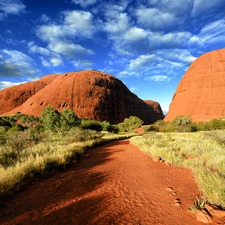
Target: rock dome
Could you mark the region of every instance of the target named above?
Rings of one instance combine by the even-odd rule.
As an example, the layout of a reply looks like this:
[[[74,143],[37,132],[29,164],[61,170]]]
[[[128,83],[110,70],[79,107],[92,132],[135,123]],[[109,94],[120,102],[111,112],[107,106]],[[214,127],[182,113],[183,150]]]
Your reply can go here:
[[[8,96],[15,96],[9,100],[15,105],[14,101],[17,101],[20,105],[9,110],[5,110],[0,113],[9,114],[19,112],[25,114],[39,116],[41,115],[41,110],[48,105],[52,106],[60,112],[65,108],[72,109],[78,117],[80,117],[102,121],[107,121],[113,123],[117,123],[121,122],[126,118],[130,116],[137,116],[143,120],[145,124],[149,124],[164,118],[160,105],[154,101],[149,101],[145,102],[132,93],[120,80],[113,76],[99,71],[87,70],[89,71],[73,72],[53,76],[53,75],[43,77],[39,81],[27,83],[12,87],[8,91],[9,92]],[[10,90],[16,91],[17,95],[10,93]],[[1,92],[5,92],[7,90],[1,90],[0,95],[1,97]],[[36,83],[39,88],[36,88]],[[17,91],[18,89],[23,91]]]
[[[169,121],[173,120],[176,116],[189,116],[195,121],[203,121],[210,120],[216,118],[220,118],[225,116],[225,100],[224,96],[225,90],[225,49],[218,50],[212,51],[202,55],[193,62],[181,80],[177,88],[170,105],[169,111],[165,118],[165,121]]]

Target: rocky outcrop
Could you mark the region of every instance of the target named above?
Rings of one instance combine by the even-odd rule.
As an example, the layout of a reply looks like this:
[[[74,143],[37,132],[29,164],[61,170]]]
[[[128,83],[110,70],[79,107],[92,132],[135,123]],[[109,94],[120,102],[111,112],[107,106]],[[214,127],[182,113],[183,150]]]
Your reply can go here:
[[[225,90],[225,49],[222,49],[210,52],[209,52],[201,56],[193,62],[181,80],[173,97],[172,101],[170,105],[169,111],[165,118],[165,121],[169,121],[173,120],[177,116],[190,116],[193,120],[197,121],[201,121],[208,120],[215,118],[220,118],[225,116],[225,100],[224,96]]]
[[[25,114],[40,116],[41,110],[49,104],[59,111],[61,111],[65,108],[72,109],[78,117],[94,119],[101,121],[105,120],[115,124],[121,122],[126,118],[130,116],[137,116],[143,120],[147,125],[156,121],[156,120],[164,118],[160,105],[156,102],[152,101],[147,101],[147,103],[140,99],[134,94],[118,79],[108,74],[97,71],[83,71],[79,72],[73,72],[55,76],[47,85],[41,88],[24,102],[19,97],[19,102],[23,103],[6,114],[10,114],[18,112]],[[19,85],[21,86],[26,85],[27,92],[26,93],[30,91],[30,88],[34,87],[33,82],[29,88],[30,83]],[[47,79],[48,75],[44,78]]]
[[[0,90],[0,114],[6,113],[7,112],[21,105],[28,100],[28,99],[39,91],[54,80],[58,75],[54,74],[52,75],[45,76],[40,79],[40,80],[32,82],[22,84],[15,86],[10,87],[3,90]]]

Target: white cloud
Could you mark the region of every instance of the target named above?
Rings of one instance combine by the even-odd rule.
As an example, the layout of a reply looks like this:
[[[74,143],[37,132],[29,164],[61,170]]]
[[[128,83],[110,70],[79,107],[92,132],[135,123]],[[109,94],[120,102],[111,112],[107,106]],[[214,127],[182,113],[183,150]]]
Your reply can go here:
[[[63,62],[62,57],[54,52],[42,47],[40,47],[34,44],[34,42],[28,42],[28,46],[29,52],[33,53],[37,53],[43,55],[39,57],[43,66],[48,67],[55,67],[62,66],[63,64]]]
[[[81,45],[73,44],[72,42],[68,41],[51,41],[53,42],[49,43],[48,48],[53,52],[63,55],[67,56],[69,58],[79,57],[83,55],[91,55],[95,53],[92,50],[83,48]]]
[[[161,47],[162,46],[170,48],[179,47],[184,47],[187,42],[188,44],[189,39],[193,35],[189,32],[180,32],[175,31],[168,33],[164,34],[157,32],[151,32],[149,35],[150,47],[153,49],[157,49]]]
[[[25,6],[22,2],[21,0],[1,0],[0,3],[0,19],[2,19],[6,16],[10,14],[12,14],[16,15],[24,12],[26,7]]]
[[[0,60],[1,58],[0,65],[0,77],[26,77],[26,76],[30,77],[34,77],[39,76],[40,72],[34,65],[33,59],[21,52],[16,50],[12,50],[2,49],[4,50],[0,50]]]
[[[224,31],[225,29],[225,19],[221,19],[221,20],[214,21],[208,24],[204,27],[201,29],[200,33],[201,37],[202,35],[215,34],[216,32],[216,35],[222,31],[220,30]]]
[[[124,70],[118,73],[118,76],[122,78],[123,77],[134,76],[138,77],[140,74],[140,73],[133,71],[132,71],[128,69],[129,70]]]
[[[208,24],[203,27],[202,28],[199,33],[191,37],[188,42],[190,46],[198,46],[199,48],[207,46],[211,44],[214,45],[217,43],[224,43],[225,41],[225,19],[221,19],[212,22]]]
[[[123,39],[127,40],[125,41],[136,42],[147,38],[147,32],[144,30],[140,28],[136,27],[132,27],[123,35]]]
[[[167,29],[171,27],[172,26],[173,28],[176,21],[176,18],[171,14],[167,12],[163,12],[158,9],[154,8],[145,8],[143,9],[137,9],[136,11],[136,15],[139,23],[143,26],[152,30],[158,30]]]
[[[1,81],[0,84],[0,90],[13,86],[16,85],[18,85],[26,82],[15,82],[5,81]]]
[[[66,11],[62,12],[63,18],[62,22],[58,24],[54,23],[50,23],[45,25],[39,26],[36,31],[37,36],[42,40],[47,43],[47,50],[58,55],[63,55],[69,58],[80,57],[84,55],[91,55],[95,53],[90,49],[85,48],[79,44],[74,43],[75,38],[81,39],[82,38],[91,38],[93,34],[97,29],[93,22],[93,17],[91,13],[83,11],[79,11],[73,10],[75,11]],[[44,48],[38,47],[37,52],[41,54],[46,55]],[[51,60],[55,65],[60,64],[58,60],[56,64],[54,59]],[[42,61],[46,66],[46,63],[42,57]]]
[[[218,9],[222,6],[224,6],[224,0],[214,0],[216,1],[208,0],[194,0],[193,3],[193,8],[191,14],[192,17],[195,18],[206,13],[207,13],[212,10]]]
[[[165,59],[172,61],[177,62],[188,65],[192,63],[196,58],[186,49],[165,49],[163,50],[159,50],[155,52],[157,55]]]
[[[147,80],[155,82],[168,82],[172,79],[171,78],[165,75],[153,75],[155,76],[151,76],[144,79]]]
[[[152,64],[154,57],[154,55],[142,55],[140,56],[136,59],[135,60],[131,60],[129,66],[130,69],[141,69],[143,67],[148,66],[149,68],[150,64]]]
[[[96,0],[71,0],[73,4],[74,3],[80,5],[82,7],[86,8],[88,6],[92,5],[96,3]]]
[[[30,52],[34,53],[38,53],[46,56],[49,56],[51,53],[48,49],[41,47],[38,46],[33,43],[35,42],[28,42],[28,47]]]
[[[73,60],[73,65],[78,68],[87,69],[92,69],[93,67],[93,62],[92,62],[88,60],[75,60],[74,62]]]
[[[111,42],[112,40],[113,48],[117,53],[121,55],[132,56],[134,53],[139,51],[139,49],[146,49],[146,45],[148,45],[148,32],[147,32],[143,29],[133,25],[133,23],[131,19],[127,13],[115,12],[112,17],[107,17],[107,21],[104,24],[104,30],[107,32],[108,38]]]
[[[76,36],[88,38],[91,38],[93,34],[96,30],[97,29],[97,25],[93,23],[93,16],[90,12],[84,11],[79,11],[75,10],[73,11],[66,11],[62,12],[63,17],[64,15],[64,20],[62,25],[59,27],[63,30],[60,31],[65,35],[69,36],[70,37]]]
[[[104,24],[104,28],[109,34],[118,36],[124,33],[130,28],[130,24],[128,15],[125,13],[118,13],[113,15],[113,18],[108,18],[108,21]],[[113,35],[112,38],[115,38]],[[110,36],[109,38],[111,38]]]

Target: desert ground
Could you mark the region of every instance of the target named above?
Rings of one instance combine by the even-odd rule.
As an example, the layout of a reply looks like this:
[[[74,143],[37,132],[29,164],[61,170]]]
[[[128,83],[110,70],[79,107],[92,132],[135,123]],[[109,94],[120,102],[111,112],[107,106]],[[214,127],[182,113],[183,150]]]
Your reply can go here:
[[[45,224],[100,225],[114,224],[119,225],[125,224],[142,225],[160,224],[167,225],[192,225],[203,224],[195,219],[195,214],[188,210],[190,206],[201,193],[198,189],[191,171],[187,169],[180,167],[171,166],[164,163],[154,162],[150,156],[140,152],[138,148],[130,144],[128,139],[125,140],[115,141],[90,149],[79,161],[72,164],[65,170],[53,174],[47,177],[35,180],[13,196],[5,198],[0,207],[0,225],[30,224],[37,225]],[[213,224],[224,224],[224,222],[213,220]]]

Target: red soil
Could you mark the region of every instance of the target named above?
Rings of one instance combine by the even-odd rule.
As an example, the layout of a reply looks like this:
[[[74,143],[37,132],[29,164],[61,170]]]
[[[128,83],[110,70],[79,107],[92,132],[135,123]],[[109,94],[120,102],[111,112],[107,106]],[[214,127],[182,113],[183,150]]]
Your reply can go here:
[[[22,191],[6,201],[0,208],[0,224],[5,225],[14,224],[31,224],[35,225],[48,224],[98,225],[119,224],[140,224],[149,225],[153,224],[176,225],[188,225],[203,224],[196,221],[194,214],[188,212],[188,208],[194,201],[199,192],[195,182],[191,171],[180,167],[168,166],[163,163],[153,162],[151,157],[140,152],[137,147],[130,145],[128,140],[122,140],[109,143],[93,149],[88,152],[89,158],[82,158],[77,164],[73,164],[66,170],[55,174],[51,177],[45,178],[30,185]],[[172,187],[176,195],[172,195],[164,188]],[[174,202],[177,198],[181,202],[181,206],[176,206]]]

